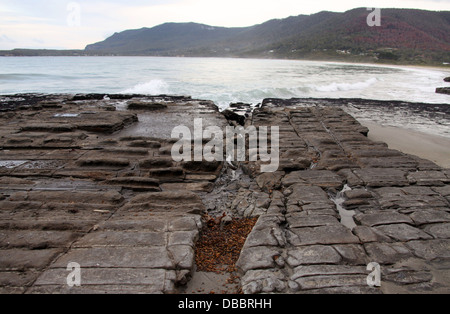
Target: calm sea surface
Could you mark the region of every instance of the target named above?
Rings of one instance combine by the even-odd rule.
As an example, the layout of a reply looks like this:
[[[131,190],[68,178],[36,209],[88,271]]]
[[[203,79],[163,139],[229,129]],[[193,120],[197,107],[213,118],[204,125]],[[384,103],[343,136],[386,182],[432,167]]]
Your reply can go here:
[[[0,57],[0,94],[9,94],[35,92],[44,93],[128,93],[184,95],[214,101],[221,109],[225,109],[231,102],[242,102],[258,104],[265,98],[317,97],[322,98],[360,98],[382,100],[395,100],[441,104],[450,104],[450,96],[435,93],[436,87],[449,86],[442,78],[450,76],[450,69],[389,66],[306,61],[206,58],[121,57]]]

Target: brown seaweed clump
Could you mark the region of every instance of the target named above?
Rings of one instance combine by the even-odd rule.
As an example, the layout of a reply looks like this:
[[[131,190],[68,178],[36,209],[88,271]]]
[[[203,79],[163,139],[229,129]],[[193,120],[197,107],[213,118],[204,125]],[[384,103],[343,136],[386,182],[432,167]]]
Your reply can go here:
[[[197,271],[213,272],[218,273],[227,272],[231,273],[236,271],[236,264],[248,235],[249,235],[257,221],[257,218],[248,218],[236,219],[236,218],[227,224],[215,223],[210,219],[203,229],[200,238],[197,242],[196,247],[196,254],[195,259],[197,267]]]

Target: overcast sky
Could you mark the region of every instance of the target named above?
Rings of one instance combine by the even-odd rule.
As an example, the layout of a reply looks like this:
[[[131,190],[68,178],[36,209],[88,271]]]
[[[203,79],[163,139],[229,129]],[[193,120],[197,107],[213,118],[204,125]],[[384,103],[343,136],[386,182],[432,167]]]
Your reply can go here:
[[[155,26],[167,22],[194,22],[217,26],[235,27],[255,25],[274,18],[283,18],[294,15],[315,13],[325,10],[337,12],[343,12],[357,7],[400,8],[414,8],[432,10],[443,10],[450,11],[450,0],[316,0],[219,0],[80,0],[76,1],[68,0],[0,0],[0,49],[27,48],[82,49],[88,44],[104,40],[115,32],[119,32],[124,30]]]

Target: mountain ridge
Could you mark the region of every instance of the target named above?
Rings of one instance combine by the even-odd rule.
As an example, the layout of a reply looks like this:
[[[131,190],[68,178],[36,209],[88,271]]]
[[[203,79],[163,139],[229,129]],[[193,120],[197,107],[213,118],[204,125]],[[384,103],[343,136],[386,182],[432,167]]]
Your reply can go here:
[[[144,28],[117,33],[103,41],[88,45],[84,51],[91,52],[132,55],[157,55],[161,56],[242,57],[282,58],[300,59],[309,57],[370,60],[375,61],[393,61],[419,63],[435,62],[434,63],[450,62],[450,11],[430,11],[414,9],[381,9],[382,15],[381,26],[370,27],[367,23],[367,18],[370,13],[366,8],[358,8],[341,13],[322,11],[315,14],[292,16],[282,19],[273,19],[250,27],[230,28],[194,23],[166,23],[150,28]]]
[[[431,11],[415,9],[381,9],[381,26],[370,27],[367,22],[368,15],[372,12],[365,8],[357,8],[342,13],[325,11],[309,15],[300,15],[279,19],[273,19],[253,26],[228,28],[191,22],[185,23],[164,23],[150,28],[146,27],[116,33],[102,41],[88,45],[84,50],[67,50],[66,55],[106,55],[129,56],[176,56],[199,57],[230,57],[325,60],[359,62],[373,62],[406,64],[441,65],[450,63],[450,11]],[[65,55],[64,51],[48,50],[31,50],[17,49],[8,52],[0,51],[0,55]]]

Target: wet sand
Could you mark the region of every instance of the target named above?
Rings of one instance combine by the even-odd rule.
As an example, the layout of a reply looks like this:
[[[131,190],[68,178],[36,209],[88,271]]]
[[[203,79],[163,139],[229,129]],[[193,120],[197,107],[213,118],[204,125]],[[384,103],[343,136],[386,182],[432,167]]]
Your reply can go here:
[[[396,149],[405,153],[415,155],[419,157],[433,161],[438,165],[445,168],[450,168],[450,139],[448,138],[424,133],[407,129],[389,126],[383,126],[372,122],[364,121],[360,121],[361,124],[369,128],[369,138],[375,141],[382,141],[388,144],[390,149]]]

